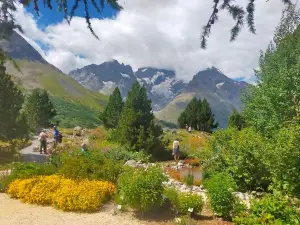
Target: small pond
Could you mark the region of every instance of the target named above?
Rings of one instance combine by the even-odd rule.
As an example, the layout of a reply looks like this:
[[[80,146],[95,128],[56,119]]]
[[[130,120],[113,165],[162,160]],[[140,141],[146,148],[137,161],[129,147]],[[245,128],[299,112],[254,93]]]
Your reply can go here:
[[[180,179],[180,180],[184,180],[188,175],[193,175],[194,179],[194,182],[201,182],[202,178],[202,173],[200,167],[195,167],[191,168],[186,167],[179,169]]]

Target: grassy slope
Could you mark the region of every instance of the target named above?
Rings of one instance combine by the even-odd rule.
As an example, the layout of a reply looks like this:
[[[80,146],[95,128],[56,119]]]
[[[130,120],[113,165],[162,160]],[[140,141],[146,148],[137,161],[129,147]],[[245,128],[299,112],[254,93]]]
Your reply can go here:
[[[91,127],[100,123],[98,117],[99,111],[102,110],[108,99],[109,98],[99,93],[93,92],[86,89],[80,85],[72,78],[58,71],[50,65],[24,60],[16,60],[21,70],[21,73],[9,63],[7,65],[7,72],[13,76],[17,84],[21,86],[26,90],[30,90],[34,88],[39,88],[46,89],[51,95],[51,97],[57,109],[58,113],[57,119],[61,121],[61,126],[70,127],[78,125]]]
[[[194,94],[190,93],[184,93],[179,95],[172,101],[162,110],[156,113],[156,117],[160,120],[161,120],[177,124],[178,117],[180,116],[181,112],[183,112],[187,104],[191,101],[194,96]]]
[[[201,92],[197,93],[183,93],[179,95],[168,104],[165,108],[160,111],[156,113],[156,117],[160,120],[162,120],[173,123],[177,123],[178,118],[192,98],[195,97],[203,99],[205,97],[208,101],[209,102],[213,112],[215,115],[220,127],[223,128],[227,126],[227,121],[232,111],[235,107],[231,103],[220,98],[216,96],[212,93],[204,93]]]

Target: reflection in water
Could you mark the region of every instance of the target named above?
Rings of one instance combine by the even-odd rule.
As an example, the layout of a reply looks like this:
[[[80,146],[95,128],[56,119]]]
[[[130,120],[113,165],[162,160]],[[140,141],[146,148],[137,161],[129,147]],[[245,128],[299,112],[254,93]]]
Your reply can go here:
[[[185,180],[183,179],[189,175],[189,174],[194,176],[194,182],[200,182],[202,179],[202,173],[200,167],[188,168],[184,167],[186,168],[183,168],[179,169],[180,177],[181,180]]]

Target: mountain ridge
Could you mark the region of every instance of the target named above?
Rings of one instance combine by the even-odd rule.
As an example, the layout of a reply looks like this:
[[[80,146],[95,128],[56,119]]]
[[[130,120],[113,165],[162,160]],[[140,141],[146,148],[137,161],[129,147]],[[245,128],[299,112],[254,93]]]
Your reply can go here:
[[[99,112],[106,104],[109,98],[97,92],[93,92],[85,88],[71,77],[63,73],[57,68],[48,62],[22,37],[16,32],[14,32],[10,40],[10,42],[1,40],[0,44],[10,57],[12,57],[20,70],[19,70],[9,61],[5,63],[7,73],[11,75],[16,84],[26,93],[35,88],[40,88],[48,91],[58,113],[54,121],[60,121],[60,126],[69,127],[79,126],[93,127],[101,124],[101,123],[98,117]]]
[[[228,77],[218,69],[214,67],[199,71],[188,83],[177,79],[175,71],[171,70],[152,67],[145,67],[139,68],[134,73],[130,65],[125,66],[130,70],[130,76],[126,78],[131,80],[126,87],[124,86],[121,67],[125,65],[115,60],[97,65],[93,64],[70,72],[69,75],[89,89],[99,91],[105,94],[110,94],[114,88],[118,86],[121,90],[122,96],[125,97],[133,82],[137,81],[147,89],[148,96],[152,101],[153,110],[159,119],[174,123],[177,122],[177,118],[192,96],[203,99],[206,98],[210,104],[217,119],[220,123],[221,127],[226,127],[228,118],[233,109],[240,111],[242,108],[242,103],[240,99],[242,89],[246,88],[249,85],[243,81],[235,81]],[[179,103],[177,97],[181,100],[184,95],[188,96],[184,102]],[[103,70],[104,65],[111,66],[109,69]],[[84,74],[84,80],[79,79],[82,77],[78,70]],[[93,74],[87,69],[93,67]],[[106,88],[109,83],[110,93]],[[175,103],[170,105],[174,99]],[[96,73],[96,78],[92,76]],[[96,84],[100,81],[100,85]],[[176,110],[176,113],[171,112]]]

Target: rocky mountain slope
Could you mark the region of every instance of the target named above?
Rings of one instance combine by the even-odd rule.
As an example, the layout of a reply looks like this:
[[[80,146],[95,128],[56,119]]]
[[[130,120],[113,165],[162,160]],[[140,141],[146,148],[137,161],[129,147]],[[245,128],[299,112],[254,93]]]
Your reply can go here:
[[[148,67],[140,68],[134,73],[131,66],[122,64],[115,60],[110,62],[106,62],[99,65],[90,65],[83,68],[72,71],[69,75],[71,76],[81,84],[87,88],[92,90],[96,90],[102,93],[109,95],[116,86],[120,87],[123,97],[125,97],[133,82],[137,81],[146,87],[148,94],[152,101],[153,109],[159,120],[162,120],[173,123],[177,123],[177,118],[184,109],[190,100],[195,96],[199,98],[206,98],[211,106],[221,127],[226,127],[228,118],[233,109],[241,110],[242,104],[240,98],[242,89],[246,87],[248,83],[235,81],[229,78],[216,68],[213,67],[197,73],[190,82],[185,83],[176,78],[174,71]]]
[[[242,110],[242,103],[240,98],[242,91],[248,84],[245,82],[241,82],[235,81],[229,78],[216,68],[213,67],[206,70],[198,72],[193,78],[185,87],[181,94],[177,96],[162,110],[156,113],[157,118],[170,122],[176,123],[180,113],[184,110],[186,106],[193,97],[202,98],[200,99],[206,98],[211,106],[212,110],[214,113],[218,122],[220,123],[220,127],[226,127],[227,125],[228,118],[234,108],[238,110]]]
[[[19,72],[10,61],[6,64],[7,72],[13,76],[13,78],[18,85],[26,91],[30,91],[34,88],[40,88],[45,89],[49,92],[58,112],[58,115],[56,119],[60,121],[60,125],[69,127],[77,125],[86,126],[92,126],[100,123],[98,116],[99,111],[101,110],[106,103],[108,98],[99,92],[94,92],[87,89],[82,86],[71,77],[63,73],[58,69],[46,61],[25,39],[15,32],[11,38],[11,44],[3,40],[0,44],[11,57],[14,58],[20,69]]]
[[[175,72],[168,70],[152,68],[140,68],[135,74],[133,71],[131,66],[122,64],[115,60],[109,62],[105,62],[99,65],[92,64],[70,72],[69,75],[85,87],[91,90],[94,90],[107,95],[111,94],[115,87],[119,87],[123,97],[125,98],[133,83],[137,81],[146,87],[148,94],[152,101],[154,111],[158,111],[165,107],[168,103],[182,91],[185,86],[183,82],[175,79]]]

